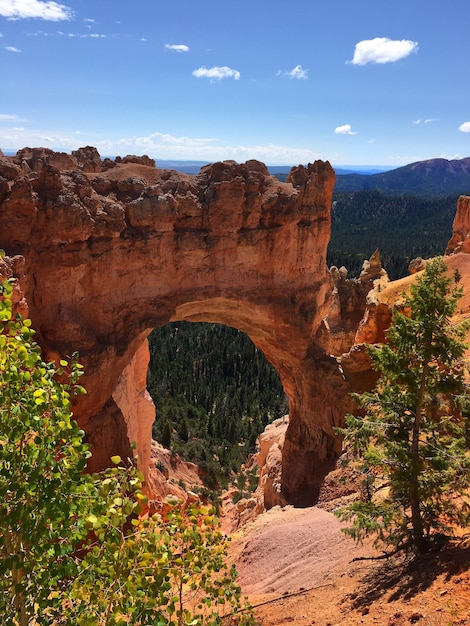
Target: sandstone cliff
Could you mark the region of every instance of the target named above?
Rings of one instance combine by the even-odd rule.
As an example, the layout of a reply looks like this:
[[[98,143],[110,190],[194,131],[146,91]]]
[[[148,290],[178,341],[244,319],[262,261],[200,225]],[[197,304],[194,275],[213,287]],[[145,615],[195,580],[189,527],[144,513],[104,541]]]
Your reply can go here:
[[[151,407],[145,391],[146,336],[154,327],[178,320],[218,322],[236,327],[250,336],[277,369],[290,400],[290,420],[283,449],[279,501],[305,505],[315,501],[324,475],[333,467],[341,446],[332,429],[342,421],[348,390],[335,359],[329,355],[329,341],[323,320],[336,308],[333,280],[325,264],[330,231],[330,206],[335,177],[330,164],[321,162],[293,168],[286,183],[281,183],[269,175],[265,166],[253,160],[241,165],[230,161],[204,167],[196,177],[158,168],[145,156],[102,161],[95,148],[87,147],[68,155],[40,148],[24,148],[14,157],[0,157],[0,245],[11,258],[23,257],[24,261],[11,263],[28,303],[30,315],[47,359],[78,352],[85,369],[83,383],[89,393],[73,409],[93,448],[92,470],[106,466],[110,454],[130,455],[130,442],[136,439],[140,463],[145,472],[150,461]]]
[[[470,253],[470,196],[460,196],[458,201],[456,214],[453,225],[453,233],[447,247],[446,254],[451,254],[459,252]]]

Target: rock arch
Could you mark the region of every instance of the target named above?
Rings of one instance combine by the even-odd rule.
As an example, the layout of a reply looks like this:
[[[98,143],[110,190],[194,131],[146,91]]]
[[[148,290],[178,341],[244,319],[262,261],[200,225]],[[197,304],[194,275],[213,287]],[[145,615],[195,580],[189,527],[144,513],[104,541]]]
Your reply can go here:
[[[14,157],[0,157],[0,245],[10,257],[21,255],[25,261],[13,260],[39,339],[49,358],[78,350],[85,369],[83,383],[88,393],[73,410],[93,446],[95,468],[105,463],[110,454],[127,451],[130,440],[137,439],[139,456],[145,470],[153,415],[145,391],[146,337],[153,328],[177,320],[217,322],[235,327],[247,334],[277,369],[290,400],[290,422],[284,446],[280,501],[304,505],[315,502],[324,475],[332,468],[341,448],[332,428],[341,423],[347,391],[335,359],[326,354],[327,327],[324,322],[333,304],[333,285],[325,261],[330,232],[330,208],[335,176],[329,163],[319,162],[293,168],[285,184],[270,176],[265,166],[253,160],[241,165],[229,161],[204,167],[196,177],[156,168],[150,159],[129,158],[102,161],[95,149],[89,147],[67,155],[43,149],[24,149]]]

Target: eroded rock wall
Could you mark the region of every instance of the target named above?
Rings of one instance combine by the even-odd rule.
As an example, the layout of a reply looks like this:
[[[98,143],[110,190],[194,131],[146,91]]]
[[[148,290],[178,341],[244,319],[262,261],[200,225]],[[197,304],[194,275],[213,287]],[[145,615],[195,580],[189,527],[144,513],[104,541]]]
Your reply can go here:
[[[10,256],[23,255],[21,286],[29,305],[29,312],[48,359],[78,351],[86,372],[82,380],[88,392],[73,409],[93,448],[96,468],[106,464],[110,453],[128,453],[131,440],[137,439],[138,453],[145,467],[149,453],[151,421],[145,396],[132,399],[142,381],[142,345],[152,328],[177,320],[217,322],[233,326],[248,334],[278,370],[290,400],[290,420],[283,451],[280,503],[310,504],[316,500],[323,477],[333,466],[341,447],[332,429],[342,421],[348,391],[335,359],[328,354],[323,321],[332,306],[333,281],[325,263],[330,232],[330,208],[335,176],[330,164],[322,162],[293,168],[285,184],[270,176],[265,166],[253,160],[241,165],[230,161],[204,167],[196,177],[157,168],[146,158],[135,157],[102,161],[94,148],[87,147],[68,155],[43,149],[24,149],[15,157],[0,157],[0,245]]]
[[[459,252],[470,253],[470,196],[460,196],[458,201],[456,214],[454,219],[452,236],[448,244],[446,254],[451,254]]]

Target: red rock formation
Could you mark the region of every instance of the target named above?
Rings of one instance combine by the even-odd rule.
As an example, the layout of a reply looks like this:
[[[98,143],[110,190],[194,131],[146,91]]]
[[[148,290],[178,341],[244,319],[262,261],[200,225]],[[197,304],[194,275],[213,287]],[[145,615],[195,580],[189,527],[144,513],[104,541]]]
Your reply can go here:
[[[447,247],[446,254],[461,252],[470,253],[470,196],[460,196],[458,201],[456,215],[453,224],[453,233]]]
[[[348,279],[346,268],[331,267],[330,271],[334,284],[333,303],[329,312],[324,321],[325,327],[325,341],[331,354],[340,355],[349,350],[354,343],[358,341],[356,333],[367,307],[367,297],[373,288],[382,289],[389,283],[388,275],[382,267],[379,251],[377,249],[369,260],[365,260],[359,278]]]
[[[282,469],[282,453],[284,446],[286,433],[288,426],[288,415],[275,421],[267,426],[265,430],[259,437],[259,451],[256,458],[256,462],[260,472],[259,485],[256,493],[265,509],[269,509],[280,502],[282,485],[281,483]]]
[[[10,255],[24,255],[24,277],[21,281],[39,341],[50,359],[78,350],[86,372],[82,382],[89,393],[75,406],[75,413],[93,447],[93,468],[105,466],[111,453],[128,454],[130,440],[136,438],[143,471],[149,463],[150,419],[144,394],[135,402],[128,394],[145,380],[139,355],[144,339],[154,327],[178,320],[217,322],[233,326],[248,334],[278,370],[290,400],[290,422],[282,454],[283,468],[279,501],[305,505],[315,502],[324,475],[332,468],[341,448],[332,428],[341,423],[347,390],[336,361],[324,350],[322,321],[332,307],[332,280],[325,263],[330,231],[330,208],[335,176],[328,162],[294,168],[285,184],[269,176],[265,166],[253,160],[241,165],[230,161],[204,167],[196,177],[158,169],[132,158],[102,163],[95,148],[86,147],[69,156],[42,149],[24,149],[15,157],[0,157],[0,245]],[[142,408],[146,416],[139,422]]]

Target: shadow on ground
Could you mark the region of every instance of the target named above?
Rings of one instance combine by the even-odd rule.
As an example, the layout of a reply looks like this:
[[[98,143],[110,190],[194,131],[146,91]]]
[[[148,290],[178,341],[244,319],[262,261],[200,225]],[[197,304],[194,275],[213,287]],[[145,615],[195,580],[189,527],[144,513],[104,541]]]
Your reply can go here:
[[[360,611],[365,609],[375,602],[383,598],[392,590],[391,594],[387,596],[386,601],[391,602],[398,600],[409,600],[429,588],[438,577],[443,576],[443,580],[448,582],[469,569],[470,565],[470,546],[467,541],[466,545],[451,546],[439,552],[425,555],[419,558],[402,557],[392,557],[375,568],[371,569],[363,578],[357,591],[350,595],[345,600],[351,601],[351,607]]]

